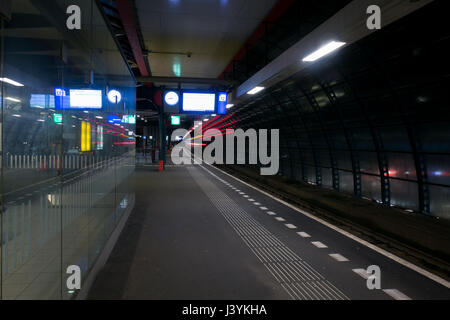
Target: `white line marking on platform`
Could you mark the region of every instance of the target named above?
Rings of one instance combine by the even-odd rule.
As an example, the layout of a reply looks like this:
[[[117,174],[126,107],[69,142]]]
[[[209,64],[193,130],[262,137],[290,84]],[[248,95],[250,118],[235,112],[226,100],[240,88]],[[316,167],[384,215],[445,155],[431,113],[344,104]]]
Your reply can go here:
[[[220,169],[208,164],[209,166],[240,183],[255,190],[284,205],[325,226],[365,246],[390,259],[422,275],[450,289],[450,282],[422,268],[383,249],[360,238],[340,228],[329,223],[324,220],[298,208],[297,207],[258,188]]]
[[[326,245],[318,241],[314,242],[311,242],[313,245],[320,249],[328,248]]]
[[[304,232],[298,232],[297,234],[302,237],[305,238],[310,238],[311,237],[308,233]]]
[[[348,262],[349,260],[343,256],[339,254],[330,254],[328,255],[337,261],[340,262]]]
[[[297,229],[297,227],[295,225],[291,224],[285,224],[286,227],[290,229]]]
[[[255,201],[254,199],[248,199],[248,201],[252,202],[256,202]]]
[[[261,206],[261,203],[256,202],[252,203],[257,206]]]
[[[399,290],[395,289],[384,289],[383,291],[394,299],[397,300],[412,300],[412,299],[401,292]]]
[[[266,211],[269,209],[266,207],[260,207],[261,210]]]
[[[286,219],[279,217],[274,218],[278,221],[283,222],[287,221],[285,220]]]
[[[367,272],[367,270],[363,269],[352,269],[352,271],[359,275],[363,278],[367,280],[369,277],[370,276]]]
[[[271,211],[270,211],[266,213],[269,215],[274,216],[277,214]]]

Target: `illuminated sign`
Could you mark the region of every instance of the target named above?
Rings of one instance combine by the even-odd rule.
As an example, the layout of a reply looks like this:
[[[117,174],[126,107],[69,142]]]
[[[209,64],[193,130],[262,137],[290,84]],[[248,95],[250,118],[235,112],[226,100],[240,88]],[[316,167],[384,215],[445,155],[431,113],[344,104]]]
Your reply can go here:
[[[63,122],[63,118],[62,114],[55,113],[54,116],[54,122],[57,123],[61,123]]]
[[[113,124],[120,124],[121,122],[121,120],[118,115],[108,115],[108,123]]]
[[[207,112],[214,113],[216,108],[216,93],[203,93],[187,92],[183,92],[183,96],[182,107],[183,112],[203,112],[203,113]]]
[[[102,90],[80,90],[70,89],[70,108],[83,108],[102,109]]]
[[[225,102],[227,101],[227,97],[226,93],[220,93],[219,96],[219,102]]]
[[[67,98],[67,94],[66,89],[59,87],[55,87],[54,92],[54,101],[55,109],[60,109],[58,110],[70,108],[70,101],[68,96]],[[38,104],[37,104],[37,105],[41,106]]]
[[[218,103],[217,114],[221,115],[225,115],[227,112],[227,93],[222,92],[218,94]]]
[[[182,125],[181,124],[181,117],[179,116],[172,116],[171,119],[171,125],[176,126]]]
[[[88,122],[82,121],[81,126],[81,151],[83,152],[90,151],[91,149],[91,124]]]
[[[108,95],[108,100],[112,103],[116,104],[121,102],[122,98],[122,96],[120,92],[116,90],[111,90],[110,92],[109,90],[107,97]]]
[[[134,124],[136,124],[136,116],[134,115],[124,115],[122,118],[121,123]]]
[[[66,96],[66,90],[64,88],[56,87],[55,90],[55,96],[58,97],[62,97]]]
[[[30,99],[30,107],[33,108],[46,109],[51,108],[55,108],[55,97],[54,95],[44,94],[31,94]]]
[[[103,126],[99,125],[97,127],[97,145],[96,149],[99,150],[103,150],[104,146]]]
[[[179,101],[179,96],[176,92],[172,91],[166,93],[164,99],[165,103],[169,105],[170,106],[175,106]]]

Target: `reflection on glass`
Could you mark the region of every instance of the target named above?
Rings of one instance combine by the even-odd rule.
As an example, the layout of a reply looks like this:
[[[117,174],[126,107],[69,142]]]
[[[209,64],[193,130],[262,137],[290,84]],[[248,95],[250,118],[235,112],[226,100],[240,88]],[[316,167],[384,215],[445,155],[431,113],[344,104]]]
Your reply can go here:
[[[82,286],[111,233],[124,213],[133,205],[133,196],[127,180],[134,170],[134,138],[128,135],[129,130],[135,132],[135,124],[129,121],[118,127],[107,121],[111,115],[121,118],[135,113],[135,89],[134,82],[96,6],[89,0],[75,1],[93,24],[84,26],[83,32],[68,34],[63,32],[64,26],[54,24],[53,16],[65,14],[66,1],[29,0],[13,1],[11,22],[5,22],[3,51],[4,65],[0,82],[2,89],[3,136],[1,148],[3,181],[1,191],[3,208],[1,237],[2,253],[2,299],[70,299],[75,297],[80,291],[67,288],[67,267],[75,265],[81,268]],[[107,89],[111,85],[122,95],[121,103],[110,103],[107,98]],[[61,61],[56,53],[63,40],[67,48],[67,59]],[[85,78],[93,70],[93,84]],[[33,19],[21,19],[25,16],[33,16]],[[15,27],[14,35],[7,31]],[[36,35],[32,40],[29,36],[30,32]],[[123,142],[127,145],[116,145]]]

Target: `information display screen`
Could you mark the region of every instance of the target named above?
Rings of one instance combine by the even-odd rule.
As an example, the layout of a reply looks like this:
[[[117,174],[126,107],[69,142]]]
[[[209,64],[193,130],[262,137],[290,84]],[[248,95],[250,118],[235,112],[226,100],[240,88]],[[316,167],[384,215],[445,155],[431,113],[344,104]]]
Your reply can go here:
[[[185,112],[197,112],[214,113],[216,108],[216,93],[192,93],[184,92],[182,96],[182,110]]]
[[[85,108],[102,109],[102,90],[80,90],[70,89],[70,108]]]
[[[55,99],[54,95],[44,94],[31,94],[30,99],[30,107],[33,108],[38,108],[42,109],[55,108]]]

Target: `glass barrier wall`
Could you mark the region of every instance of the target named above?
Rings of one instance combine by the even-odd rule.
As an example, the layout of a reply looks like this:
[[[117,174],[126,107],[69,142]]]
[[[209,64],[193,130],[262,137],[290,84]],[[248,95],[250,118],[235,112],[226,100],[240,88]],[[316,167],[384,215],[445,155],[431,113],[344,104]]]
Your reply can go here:
[[[0,78],[1,98],[1,204],[1,299],[72,299],[80,292],[67,285],[69,267],[75,266],[81,269],[81,287],[115,226],[134,201],[128,179],[134,170],[135,158],[135,82],[114,41],[94,0],[63,1],[33,0],[13,0],[11,4],[11,17],[2,20],[1,57],[2,65]],[[76,23],[76,17],[66,13],[70,5],[76,5],[80,10],[81,29],[69,30],[67,21]]]

